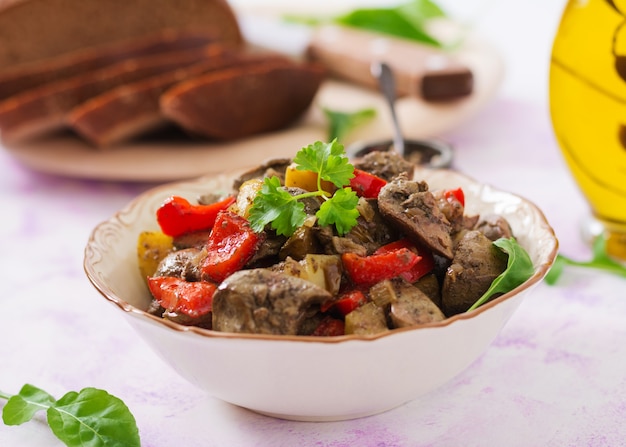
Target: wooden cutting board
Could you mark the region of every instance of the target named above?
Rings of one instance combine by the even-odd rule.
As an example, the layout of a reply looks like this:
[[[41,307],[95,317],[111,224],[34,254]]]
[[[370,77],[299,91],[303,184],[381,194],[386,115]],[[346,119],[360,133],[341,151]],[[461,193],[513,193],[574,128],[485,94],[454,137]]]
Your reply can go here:
[[[346,111],[354,111],[364,108],[375,108],[378,114],[373,121],[349,134],[343,141],[344,145],[390,138],[392,134],[390,117],[385,101],[378,92],[335,80],[329,80],[323,84],[306,116],[293,126],[282,131],[226,143],[195,140],[181,135],[160,135],[104,150],[95,149],[71,134],[54,135],[18,146],[4,147],[8,152],[25,165],[35,170],[70,177],[120,181],[169,181],[195,177],[216,172],[254,165],[272,157],[291,157],[302,147],[318,140],[327,141],[327,125],[321,107]],[[493,98],[502,80],[504,71],[500,56],[494,48],[477,36],[469,35],[458,52],[458,59],[469,66],[474,75],[474,91],[469,97],[446,103],[427,103],[416,97],[406,97],[398,100],[398,115],[404,132],[408,138],[441,137],[481,109]]]

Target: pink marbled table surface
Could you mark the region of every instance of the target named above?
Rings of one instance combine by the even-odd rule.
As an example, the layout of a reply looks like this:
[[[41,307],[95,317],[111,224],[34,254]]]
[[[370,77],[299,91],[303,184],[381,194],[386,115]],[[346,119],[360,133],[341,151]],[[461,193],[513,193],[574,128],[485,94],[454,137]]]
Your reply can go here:
[[[31,171],[0,150],[0,260],[2,285],[0,299],[0,390],[15,394],[24,383],[32,383],[57,396],[89,386],[103,388],[123,399],[136,417],[144,447],[297,446],[301,447],[394,446],[626,446],[626,281],[598,272],[568,269],[558,286],[540,285],[522,305],[484,355],[450,383],[424,397],[389,412],[363,419],[330,423],[301,423],[273,419],[220,402],[195,389],[164,364],[91,286],[82,270],[83,250],[92,228],[153,184],[114,183],[68,179]],[[546,92],[549,44],[563,1],[550,0],[517,6],[519,19],[506,28],[501,19],[512,5],[494,5],[479,26],[502,48],[509,74],[498,96],[482,112],[443,137],[456,147],[454,167],[473,177],[524,196],[540,206],[557,233],[562,251],[572,257],[589,258],[589,249],[581,240],[578,227],[588,208],[561,160],[550,126]],[[33,422],[17,427],[0,426],[0,447],[61,446],[40,417]],[[538,18],[538,4],[546,10]]]

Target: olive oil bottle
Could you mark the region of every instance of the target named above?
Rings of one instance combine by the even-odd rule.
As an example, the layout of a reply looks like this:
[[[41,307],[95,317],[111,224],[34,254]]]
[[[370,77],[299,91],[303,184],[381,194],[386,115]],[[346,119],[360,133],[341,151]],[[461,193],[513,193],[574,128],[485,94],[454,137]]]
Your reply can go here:
[[[609,254],[626,262],[626,0],[569,0],[564,10],[553,45],[550,69],[550,110],[554,131],[564,157],[576,181],[589,203],[594,216],[603,226]]]

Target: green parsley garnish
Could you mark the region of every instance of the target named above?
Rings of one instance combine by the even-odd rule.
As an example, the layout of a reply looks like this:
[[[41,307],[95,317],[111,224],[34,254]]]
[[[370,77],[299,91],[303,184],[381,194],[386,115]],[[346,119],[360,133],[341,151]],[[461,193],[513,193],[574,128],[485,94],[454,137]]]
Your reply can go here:
[[[354,166],[350,164],[343,146],[335,139],[329,143],[317,142],[301,149],[296,155],[293,160],[299,170],[311,171],[317,174],[317,191],[313,191],[295,195],[291,195],[281,184],[280,180],[276,176],[265,178],[262,188],[256,196],[249,213],[249,220],[254,231],[261,232],[268,223],[278,234],[291,236],[298,227],[302,226],[307,216],[301,199],[309,197],[322,197],[324,201],[316,214],[319,224],[323,226],[334,225],[339,235],[343,235],[356,225],[359,214],[357,209],[358,197],[350,187],[346,187],[354,176]],[[322,180],[331,182],[338,188],[333,195],[323,190],[321,184]]]

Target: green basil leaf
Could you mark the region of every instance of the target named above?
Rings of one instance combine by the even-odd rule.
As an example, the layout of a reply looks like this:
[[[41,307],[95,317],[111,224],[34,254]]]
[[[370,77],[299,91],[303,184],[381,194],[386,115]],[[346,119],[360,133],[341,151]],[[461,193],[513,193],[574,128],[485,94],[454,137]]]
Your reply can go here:
[[[500,293],[505,293],[520,285],[533,275],[534,269],[531,259],[527,252],[519,244],[514,237],[509,238],[501,238],[493,242],[493,244],[508,254],[507,268],[499,276],[495,278],[490,287],[468,310],[473,310],[485,303],[495,294]]]
[[[135,418],[125,404],[118,398],[109,394],[105,391],[93,388],[86,388],[78,392],[70,392],[66,394],[47,410],[48,423],[54,434],[69,447],[140,447],[140,440]]]
[[[26,384],[21,389],[19,393],[10,397],[3,409],[2,414],[3,422],[7,425],[19,425],[32,419],[36,412],[46,409],[55,404],[55,399],[48,393],[32,385]]]

